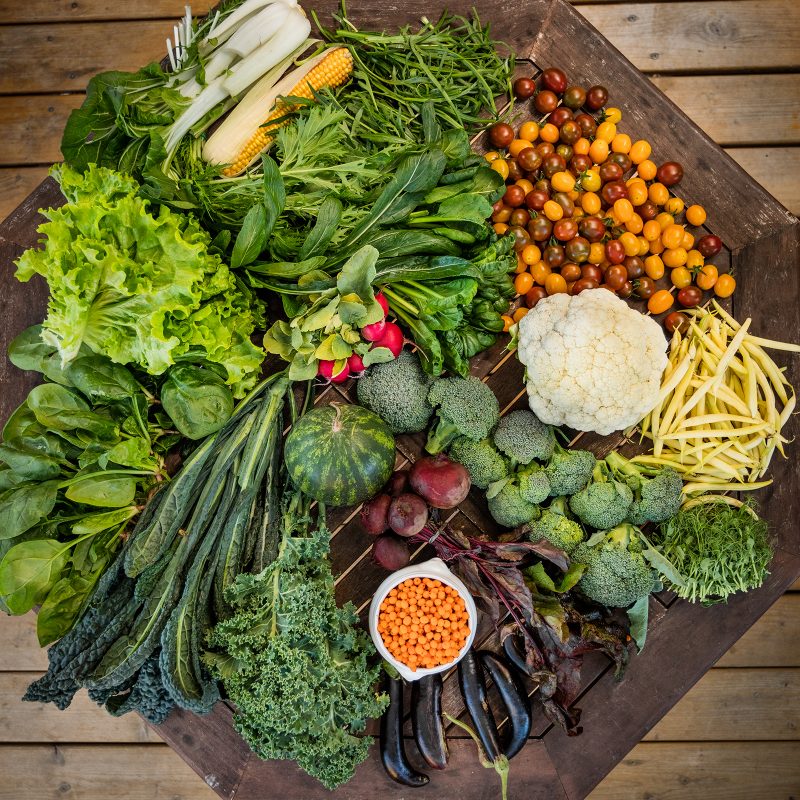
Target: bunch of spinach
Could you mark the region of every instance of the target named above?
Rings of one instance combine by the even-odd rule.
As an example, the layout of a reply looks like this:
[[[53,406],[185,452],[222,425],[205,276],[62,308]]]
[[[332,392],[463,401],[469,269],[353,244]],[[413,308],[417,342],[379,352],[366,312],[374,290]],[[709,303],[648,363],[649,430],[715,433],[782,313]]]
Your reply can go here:
[[[85,613],[73,628],[49,651],[49,672],[30,686],[24,699],[67,706],[81,686],[114,714],[137,709],[160,721],[174,703],[197,713],[208,713],[219,696],[217,686],[199,660],[209,628],[230,613],[224,594],[237,574],[249,568],[259,571],[275,556],[280,520],[277,485],[284,406],[291,385],[285,373],[278,373],[261,382],[217,433],[204,440],[185,461],[179,473],[151,497],[113,564],[89,596]]]

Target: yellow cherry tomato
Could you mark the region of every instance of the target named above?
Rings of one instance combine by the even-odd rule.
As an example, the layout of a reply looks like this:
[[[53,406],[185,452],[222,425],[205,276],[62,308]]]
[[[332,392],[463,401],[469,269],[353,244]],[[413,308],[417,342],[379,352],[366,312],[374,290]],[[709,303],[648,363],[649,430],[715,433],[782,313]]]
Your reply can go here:
[[[586,212],[580,206],[576,205],[573,211],[571,218],[575,220],[578,220],[586,216]],[[576,199],[581,196],[577,193],[575,193],[577,195]],[[570,193],[570,197],[573,194],[573,193]]]
[[[518,180],[514,183],[522,188],[526,195],[532,191],[534,187],[532,182],[527,179],[523,178]]]
[[[628,196],[632,204],[636,207],[640,206],[646,202],[648,198],[648,190],[646,184],[642,181],[637,181],[632,183],[628,187]]]
[[[645,140],[638,140],[633,143],[628,154],[633,164],[638,165],[648,159],[652,151],[651,145]]]
[[[500,158],[500,153],[497,151],[490,151],[484,154],[484,158],[490,163]]]
[[[644,223],[643,230],[642,232],[645,239],[649,242],[657,240],[661,235],[661,228],[659,223],[655,218]]]
[[[662,232],[670,225],[674,224],[674,218],[669,213],[665,212],[661,212],[655,218],[658,222]]]
[[[667,187],[660,182],[656,182],[651,184],[648,192],[650,201],[658,206],[662,206],[669,200],[669,193]]]
[[[518,132],[518,138],[531,142],[535,142],[539,136],[540,131],[539,124],[533,120],[528,120],[521,125]]]
[[[540,138],[545,142],[554,143],[558,142],[560,134],[559,130],[553,123],[546,123],[539,131]]]
[[[691,272],[685,266],[679,266],[679,267],[672,269],[670,275],[670,279],[673,285],[678,288],[683,288],[691,284],[692,280]]]
[[[666,248],[675,248],[680,247],[683,239],[684,228],[681,226],[673,222],[666,227],[662,232],[662,241]]]
[[[529,310],[527,307],[521,306],[514,311],[512,317],[514,322],[517,323],[527,314]]]
[[[584,190],[588,192],[596,192],[600,190],[602,183],[598,170],[591,169],[582,174],[581,179],[581,185]]]
[[[531,265],[540,261],[542,256],[540,248],[534,244],[528,244],[521,250],[521,258],[526,265]]]
[[[626,198],[620,198],[614,202],[613,207],[615,216],[620,222],[625,223],[629,221],[634,216],[634,211],[632,203]]]
[[[657,171],[657,166],[653,161],[648,158],[638,164],[637,170],[638,176],[645,180],[652,180],[656,177]]]
[[[497,158],[491,162],[490,167],[501,175],[501,176],[505,181],[508,177],[509,173],[509,168],[508,164],[506,160],[501,158]]]
[[[509,154],[513,157],[516,158],[522,150],[532,147],[532,142],[523,138],[519,138],[513,140],[508,147]]]
[[[514,284],[517,294],[524,295],[531,289],[534,283],[534,279],[530,273],[525,272],[517,275],[514,281]]]
[[[704,224],[707,218],[705,209],[700,204],[693,204],[686,209],[686,218],[688,223],[694,226],[700,226]]]
[[[719,276],[717,267],[712,264],[706,264],[696,274],[695,281],[698,287],[704,290],[708,290],[713,289],[718,280]]]
[[[736,287],[736,280],[729,274],[725,273],[719,276],[714,286],[714,292],[717,297],[724,298],[730,297],[733,293]]]
[[[665,204],[665,210],[674,216],[678,215],[683,212],[685,205],[683,200],[677,197],[670,197]]]
[[[662,289],[655,292],[648,300],[648,310],[652,314],[660,314],[671,308],[674,303],[674,298],[671,292],[665,289]]]
[[[662,278],[665,272],[665,266],[663,261],[659,255],[653,254],[644,259],[644,265],[647,276],[656,281]]]
[[[563,218],[564,214],[563,208],[555,200],[549,200],[545,202],[542,210],[547,218],[551,221],[555,222]]]
[[[588,155],[589,153],[591,142],[586,137],[582,137],[577,140],[573,146],[574,154],[579,155]]]
[[[615,123],[610,121],[605,121],[598,125],[595,135],[596,139],[604,140],[609,146],[617,133]]]
[[[509,226],[505,223],[494,223],[493,228],[494,232],[499,236],[501,236],[509,230]]]
[[[687,256],[686,267],[691,270],[695,270],[704,265],[704,258],[698,250],[689,248]]]
[[[643,221],[640,215],[634,212],[629,220],[625,221],[626,230],[638,235],[643,231]]]
[[[655,240],[650,242],[649,252],[652,254],[659,254],[663,252],[665,248],[662,242],[660,237]]]
[[[649,243],[641,234],[637,235],[637,239],[639,242],[639,251],[637,255],[641,258],[649,253]]]
[[[514,321],[511,316],[507,315],[502,315],[501,318],[504,324],[503,332],[508,332],[510,328],[514,323]]]
[[[690,251],[693,247],[695,242],[695,237],[689,231],[685,231],[681,242],[681,246]]]
[[[590,244],[590,251],[588,259],[589,263],[597,265],[601,264],[605,259],[605,246],[600,242],[595,242]]]
[[[567,290],[567,285],[565,280],[559,273],[551,273],[547,278],[544,285],[545,290],[549,296],[550,295],[561,293],[565,293]]]
[[[551,185],[554,190],[560,192],[572,192],[575,186],[575,177],[570,173],[566,171],[559,171],[552,175],[551,179]]]
[[[616,125],[621,121],[622,117],[622,113],[620,109],[616,107],[609,107],[604,110],[603,115],[604,121],[607,121]]]
[[[629,135],[622,133],[617,133],[611,141],[611,146],[612,152],[620,153],[624,153],[626,154],[630,152],[632,146],[632,142]]]
[[[544,287],[547,277],[552,273],[552,269],[545,262],[541,261],[530,267],[530,272],[535,282]]]
[[[626,256],[634,256],[638,254],[639,248],[639,244],[637,236],[633,233],[627,231],[620,235],[618,240],[624,249]]]
[[[682,247],[678,247],[676,248],[668,248],[664,250],[661,256],[666,267],[671,268],[681,267],[686,265],[687,257],[687,251]]]
[[[595,140],[591,143],[588,155],[596,165],[604,163],[608,156],[609,152],[609,147],[608,142],[601,138],[595,138]]]

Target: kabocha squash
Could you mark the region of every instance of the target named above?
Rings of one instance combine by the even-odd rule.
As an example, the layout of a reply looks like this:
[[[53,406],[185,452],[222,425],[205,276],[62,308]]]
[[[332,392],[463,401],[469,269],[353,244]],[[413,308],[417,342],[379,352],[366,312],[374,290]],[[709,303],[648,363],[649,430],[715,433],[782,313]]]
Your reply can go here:
[[[296,423],[286,439],[285,458],[287,469],[296,487],[319,502],[337,506],[357,504],[374,495],[390,477],[395,461],[394,439],[391,430],[377,414],[358,406],[334,404],[311,410]]]

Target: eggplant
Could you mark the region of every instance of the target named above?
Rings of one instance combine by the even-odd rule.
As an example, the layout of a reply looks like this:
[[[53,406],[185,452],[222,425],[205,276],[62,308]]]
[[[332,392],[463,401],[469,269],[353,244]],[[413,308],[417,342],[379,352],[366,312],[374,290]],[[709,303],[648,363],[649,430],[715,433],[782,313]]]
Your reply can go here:
[[[524,654],[517,648],[516,638],[513,634],[509,634],[503,639],[502,644],[504,652],[509,661],[522,673],[530,676],[530,669],[527,663]]]
[[[483,670],[474,650],[470,649],[458,664],[459,685],[468,712],[472,720],[475,731],[489,760],[493,762],[504,754],[500,742],[500,737],[490,708],[487,701],[487,694]]]
[[[381,734],[380,749],[382,762],[386,772],[392,780],[407,786],[416,788],[426,785],[429,781],[428,776],[415,770],[409,762],[405,753],[403,735],[403,680],[389,677],[388,682],[388,689],[390,700],[389,706],[381,718]]]
[[[448,758],[448,752],[443,722],[441,703],[443,687],[443,683],[440,672],[423,677],[412,684],[412,701],[411,710],[413,731],[418,750],[427,764],[433,769],[445,769]]]
[[[481,663],[492,678],[506,708],[510,725],[510,733],[503,749],[506,756],[509,760],[521,751],[526,743],[531,730],[532,718],[529,698],[515,668],[505,659],[492,651],[480,651],[478,655]]]

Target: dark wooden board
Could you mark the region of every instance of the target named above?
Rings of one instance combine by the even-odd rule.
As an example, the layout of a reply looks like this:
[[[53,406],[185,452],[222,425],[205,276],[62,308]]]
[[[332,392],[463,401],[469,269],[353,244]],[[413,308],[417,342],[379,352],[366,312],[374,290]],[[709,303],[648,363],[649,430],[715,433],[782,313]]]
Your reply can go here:
[[[582,83],[604,82],[625,114],[625,128],[652,142],[656,160],[679,157],[687,174],[677,193],[704,205],[709,213],[708,228],[723,236],[740,286],[735,296],[736,317],[752,316],[759,335],[790,339],[800,328],[798,223],[564,0],[531,0],[523,8],[504,0],[480,11],[496,33],[539,68],[557,64]],[[765,586],[722,607],[703,609],[664,595],[651,601],[651,633],[646,651],[633,659],[627,677],[620,683],[614,682],[607,658],[597,656],[587,660],[578,705],[583,711],[584,735],[569,739],[537,710],[530,743],[513,763],[510,797],[583,798],[630,749],[800,574],[800,542],[797,536],[799,473],[795,461],[776,460],[773,467],[775,485],[760,495],[763,514],[771,521],[778,549],[771,577]],[[292,764],[257,760],[232,728],[232,709],[220,702],[212,714],[202,718],[176,711],[157,731],[221,797],[324,797],[330,794]],[[61,203],[56,184],[47,179],[0,227],[0,309],[6,322],[0,334],[3,353],[11,337],[42,317],[47,295],[42,283],[20,285],[12,276],[12,260],[37,241],[38,208]],[[353,509],[338,509],[332,514],[332,556],[339,600],[352,599],[363,614],[373,591],[386,574],[371,563],[368,539],[360,530]],[[497,796],[497,775],[479,767],[473,743],[453,728],[451,765],[414,796],[479,798]],[[522,369],[501,344],[474,360],[472,371],[490,384],[504,409],[524,404]],[[433,17],[443,4],[413,0],[400,8],[371,1],[349,9],[353,21],[368,28],[393,28],[424,15]],[[387,780],[375,753],[335,795],[342,798],[405,797],[410,793]],[[21,374],[5,361],[0,363],[0,418],[4,419],[23,398],[36,376]],[[494,531],[479,493],[473,494],[452,521],[458,527]],[[464,711],[454,675],[445,680],[445,709],[459,717]],[[583,436],[579,444],[602,455],[620,442],[620,437]],[[398,464],[420,455],[420,436],[398,439]],[[352,384],[327,390],[318,402],[352,399]],[[322,0],[315,4],[323,19],[339,4],[334,0]],[[781,358],[796,385],[800,376],[797,364]],[[468,12],[471,2],[461,0],[448,4],[452,11]],[[483,627],[480,640],[492,643],[492,629]],[[420,549],[414,560],[424,560],[430,553]],[[764,268],[769,269],[771,281],[764,282]],[[65,69],[55,62],[47,68]]]

